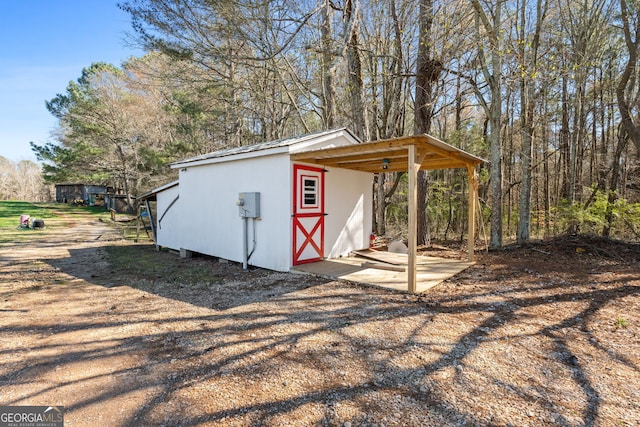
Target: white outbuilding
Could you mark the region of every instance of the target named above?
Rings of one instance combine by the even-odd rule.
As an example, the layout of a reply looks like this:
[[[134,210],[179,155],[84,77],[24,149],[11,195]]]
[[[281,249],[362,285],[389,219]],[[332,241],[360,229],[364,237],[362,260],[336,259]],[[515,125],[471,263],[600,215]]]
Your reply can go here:
[[[298,265],[345,256],[369,246],[372,228],[373,176],[380,172],[408,172],[408,246],[407,291],[416,293],[417,215],[417,174],[420,169],[427,170],[458,168],[466,169],[468,176],[468,259],[474,261],[474,250],[478,183],[476,169],[484,160],[426,134],[363,143],[347,129],[338,129],[299,137],[222,150],[174,163],[172,167],[179,170],[179,179],[142,196],[141,200],[157,199],[156,245],[179,250],[183,256],[196,252],[255,266],[278,271],[288,271]]]
[[[361,144],[360,140],[345,128],[249,146],[226,149],[187,159],[171,164],[179,173],[178,180],[151,191],[157,200],[156,219],[156,243],[160,246],[178,250],[184,255],[195,252],[277,271],[288,271],[295,265],[348,255],[351,251],[368,248],[372,227],[372,173],[294,161],[291,157],[294,153]]]

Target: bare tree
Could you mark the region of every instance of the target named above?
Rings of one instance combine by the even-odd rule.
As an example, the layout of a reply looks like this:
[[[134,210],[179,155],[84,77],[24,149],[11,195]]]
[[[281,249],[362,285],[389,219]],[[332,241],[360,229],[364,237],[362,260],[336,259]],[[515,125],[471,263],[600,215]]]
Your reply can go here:
[[[49,193],[47,185],[44,182],[41,169],[37,164],[29,160],[25,160],[15,163],[1,156],[0,157],[0,200],[16,200],[34,202],[46,202],[49,198]]]
[[[373,54],[368,55],[366,72],[371,82],[371,91],[370,100],[372,115],[371,139],[374,140],[403,135],[406,125],[409,96],[409,70],[404,68],[406,63],[405,45],[410,45],[411,41],[407,39],[409,23],[406,17],[413,15],[413,6],[401,1],[401,9],[396,8],[396,0],[392,0],[387,3],[377,4],[378,8],[369,8],[370,17],[363,29],[365,36],[363,42]],[[391,197],[400,183],[402,173],[389,174],[381,171],[377,176],[375,188],[375,232],[379,235],[386,235],[386,212]],[[390,187],[386,184],[390,180],[394,180]]]
[[[433,57],[433,35],[432,30],[434,10],[433,0],[421,0],[419,14],[419,30],[418,49],[416,61],[416,84],[414,128],[414,134],[425,134],[430,132],[433,113],[433,98],[434,86],[439,78],[442,71],[442,63]],[[424,170],[419,170],[418,177],[417,205],[419,209],[417,215],[417,241],[419,245],[429,243],[430,239],[427,209],[428,195],[428,172]]]
[[[521,67],[520,94],[520,112],[522,147],[522,183],[520,197],[519,217],[517,238],[520,242],[529,240],[530,236],[532,167],[534,119],[536,100],[536,82],[541,80],[537,72],[538,62],[538,54],[542,29],[546,15],[548,4],[546,0],[537,0],[534,15],[534,30],[530,37],[526,33],[528,17],[527,3],[526,0],[521,4],[520,17],[520,56],[522,63]]]
[[[322,47],[321,60],[322,86],[322,96],[323,102],[322,115],[325,129],[330,129],[334,128],[336,124],[336,117],[337,113],[336,109],[335,66],[333,35],[333,22],[334,10],[331,0],[323,0],[322,8],[321,29],[321,43]]]
[[[359,30],[360,24],[360,4],[359,0],[346,0],[344,7],[344,31],[347,61],[348,79],[347,92],[351,107],[351,120],[354,132],[360,139],[367,140],[370,138],[369,123],[365,105],[364,86],[362,74],[362,64],[360,54]]]
[[[628,55],[626,63],[618,84],[616,91],[618,106],[622,120],[621,123],[628,136],[634,144],[640,158],[640,125],[638,125],[638,105],[640,105],[640,90],[638,86],[638,51],[640,44],[640,4],[633,2],[631,7],[627,4],[626,0],[620,0],[620,8],[623,33]]]
[[[489,141],[490,154],[491,216],[490,247],[494,248],[501,247],[503,238],[502,197],[503,186],[502,177],[502,143],[501,139],[502,121],[502,80],[503,76],[502,63],[502,49],[503,45],[502,34],[502,14],[503,0],[496,0],[492,5],[490,13],[485,10],[478,0],[471,0],[475,12],[477,43],[477,60],[482,73],[484,83],[488,88],[488,94],[477,81],[472,81],[476,95],[487,115],[488,127],[487,137]]]

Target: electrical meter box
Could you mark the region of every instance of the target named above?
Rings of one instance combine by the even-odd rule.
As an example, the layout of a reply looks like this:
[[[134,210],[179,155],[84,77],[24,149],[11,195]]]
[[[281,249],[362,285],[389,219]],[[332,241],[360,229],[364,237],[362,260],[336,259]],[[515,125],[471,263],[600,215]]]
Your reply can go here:
[[[260,192],[242,192],[244,193],[239,193],[239,197],[237,203],[239,207],[239,213],[240,217],[253,218],[260,218]]]

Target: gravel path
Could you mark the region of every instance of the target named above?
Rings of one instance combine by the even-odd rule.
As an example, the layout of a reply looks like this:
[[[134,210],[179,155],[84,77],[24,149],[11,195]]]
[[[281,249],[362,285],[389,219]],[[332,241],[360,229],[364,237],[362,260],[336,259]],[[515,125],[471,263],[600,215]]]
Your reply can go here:
[[[147,247],[131,246],[132,252],[157,257],[157,263],[172,272],[153,275],[114,271],[108,247],[126,245],[108,224],[75,219],[68,228],[36,242],[0,247],[0,405],[64,405],[66,426],[148,426],[402,426],[640,426],[640,253],[635,246],[606,247],[587,242],[575,242],[582,250],[565,242],[482,255],[479,264],[421,296],[408,296],[360,286],[262,270],[243,273],[239,266],[205,258],[184,259]],[[216,280],[189,282],[179,279],[198,268]]]

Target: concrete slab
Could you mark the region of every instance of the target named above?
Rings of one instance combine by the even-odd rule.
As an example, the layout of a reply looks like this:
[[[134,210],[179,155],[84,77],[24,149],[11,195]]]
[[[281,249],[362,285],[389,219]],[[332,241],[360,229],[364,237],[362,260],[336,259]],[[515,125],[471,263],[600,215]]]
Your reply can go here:
[[[292,268],[292,272],[302,272],[332,279],[340,279],[402,292],[408,292],[407,272],[395,271],[384,269],[372,268],[370,260],[374,259],[381,262],[386,262],[390,265],[407,265],[407,255],[390,253],[378,251],[366,251],[366,257],[360,256],[355,256],[326,260],[297,266]],[[475,263],[472,262],[424,256],[418,256],[416,270],[418,293],[424,292],[445,280],[459,273]]]

